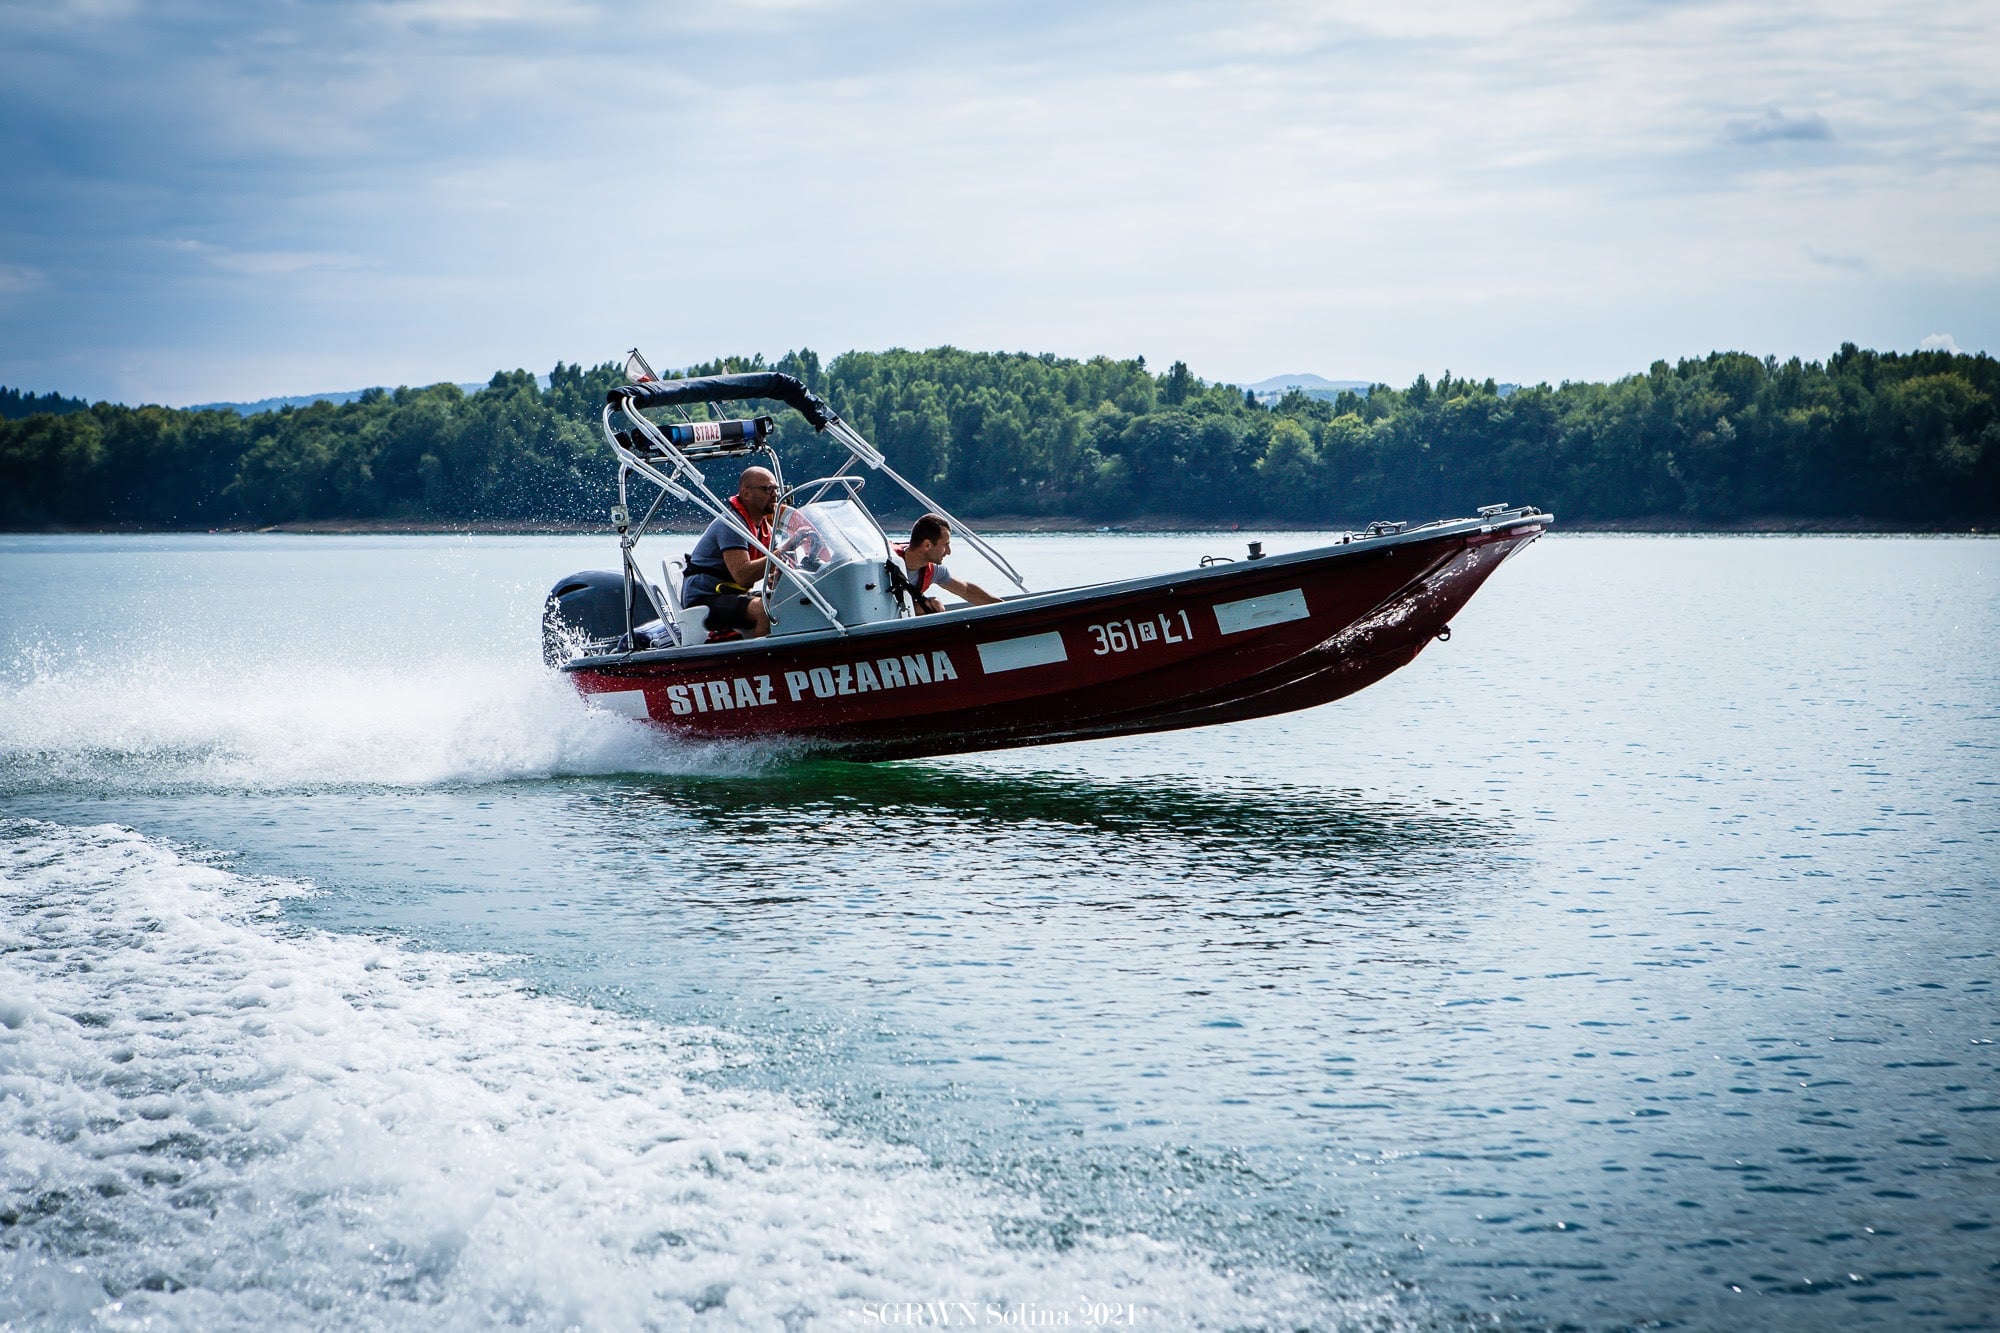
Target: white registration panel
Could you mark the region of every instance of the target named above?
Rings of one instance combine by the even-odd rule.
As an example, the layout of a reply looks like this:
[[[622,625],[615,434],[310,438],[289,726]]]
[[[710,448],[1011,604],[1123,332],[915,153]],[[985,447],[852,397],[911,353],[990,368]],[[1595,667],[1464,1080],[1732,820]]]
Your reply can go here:
[[[978,644],[977,648],[983,671],[989,675],[1001,672],[1067,661],[1067,654],[1060,633],[1049,632],[1035,635]]]
[[[644,691],[635,689],[599,692],[585,696],[587,703],[611,712],[642,720],[650,717]]]
[[[1301,589],[1292,589],[1281,592],[1227,603],[1218,603],[1213,608],[1220,633],[1226,635],[1259,629],[1308,618],[1309,612]]]

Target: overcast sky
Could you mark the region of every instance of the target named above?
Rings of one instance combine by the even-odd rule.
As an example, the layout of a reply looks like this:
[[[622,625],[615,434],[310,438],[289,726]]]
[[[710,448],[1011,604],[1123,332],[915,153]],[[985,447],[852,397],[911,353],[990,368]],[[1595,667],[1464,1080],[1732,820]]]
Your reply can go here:
[[[1821,360],[1845,340],[1880,348],[2000,345],[2000,12],[1990,0],[1370,4],[1048,0],[914,4],[851,0],[595,4],[592,0],[259,0],[0,0],[0,384],[101,398],[176,403],[487,377],[495,369],[610,360],[636,344],[663,367],[731,353],[939,346],[1185,360],[1203,379],[1244,382],[1293,371],[1404,384],[1420,370],[1526,382],[1608,378],[1721,347]]]

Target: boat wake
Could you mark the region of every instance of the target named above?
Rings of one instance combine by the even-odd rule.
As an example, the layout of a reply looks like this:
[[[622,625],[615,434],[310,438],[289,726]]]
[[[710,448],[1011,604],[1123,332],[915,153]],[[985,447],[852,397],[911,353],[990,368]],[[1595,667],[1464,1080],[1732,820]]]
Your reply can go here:
[[[164,643],[134,654],[101,657],[83,650],[23,652],[0,681],[0,791],[16,794],[78,790],[142,793],[207,790],[260,792],[357,786],[415,787],[608,774],[752,773],[762,771],[788,751],[776,744],[719,746],[678,740],[582,702],[568,683],[534,663],[436,654],[391,662],[297,656],[275,650],[261,659],[206,655]]]
[[[1064,1249],[1022,1244],[1040,1205],[921,1161],[915,1151],[841,1137],[824,1118],[774,1093],[713,1088],[695,1076],[720,1062],[750,1059],[721,1034],[607,1014],[494,978],[489,961],[287,925],[278,907],[303,886],[234,875],[119,827],[0,820],[0,1090],[0,1327],[864,1327],[901,1303],[966,1302],[1004,1312],[1138,1301],[1150,1327],[1331,1326],[1381,1312],[1326,1308],[1302,1278],[1276,1272],[1220,1273],[1187,1249],[1135,1236],[1088,1238]]]

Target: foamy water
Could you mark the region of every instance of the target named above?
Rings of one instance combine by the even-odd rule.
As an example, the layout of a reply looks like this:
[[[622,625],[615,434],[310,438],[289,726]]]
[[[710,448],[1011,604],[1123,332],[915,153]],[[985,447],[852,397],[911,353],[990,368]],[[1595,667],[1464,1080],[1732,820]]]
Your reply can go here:
[[[413,652],[378,666],[353,653],[268,652],[253,658],[207,655],[171,645],[145,645],[123,655],[41,649],[19,655],[10,679],[0,679],[0,772],[15,791],[61,790],[87,779],[119,790],[256,790],[348,785],[425,786],[613,773],[745,772],[758,770],[776,751],[769,747],[712,748],[671,740],[649,727],[586,705],[566,680],[532,662]]]
[[[1142,1302],[1169,1326],[1217,1327],[1330,1316],[1296,1277],[1215,1270],[1177,1247],[1128,1235],[1060,1251],[1003,1245],[995,1227],[1031,1219],[1039,1204],[924,1164],[912,1152],[843,1138],[821,1117],[774,1095],[710,1089],[691,1076],[740,1054],[721,1033],[626,1021],[494,979],[474,960],[280,925],[275,906],[302,886],[241,878],[115,826],[83,828],[6,824],[0,954],[0,1199],[6,1200],[7,1248],[0,1255],[0,1320],[31,1327],[384,1327],[787,1328],[879,1325],[884,1303],[960,1300],[1003,1310],[1072,1309],[1080,1302]]]
[[[643,726],[584,705],[565,680],[541,667],[537,647],[542,594],[567,557],[541,549],[520,569],[504,557],[518,547],[467,542],[224,538],[132,538],[104,544],[0,538],[0,592],[12,619],[0,629],[0,791],[58,791],[90,785],[126,792],[290,790],[347,786],[420,787],[601,774],[755,771],[770,760],[769,749],[718,750],[674,743]]]

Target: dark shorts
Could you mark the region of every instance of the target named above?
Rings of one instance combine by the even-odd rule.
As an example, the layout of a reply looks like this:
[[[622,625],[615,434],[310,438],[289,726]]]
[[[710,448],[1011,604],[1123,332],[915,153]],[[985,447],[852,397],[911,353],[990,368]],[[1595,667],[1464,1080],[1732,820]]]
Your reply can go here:
[[[709,613],[706,624],[710,631],[730,630],[747,631],[754,627],[748,608],[752,598],[746,594],[717,593],[700,600],[697,604],[709,607]]]

